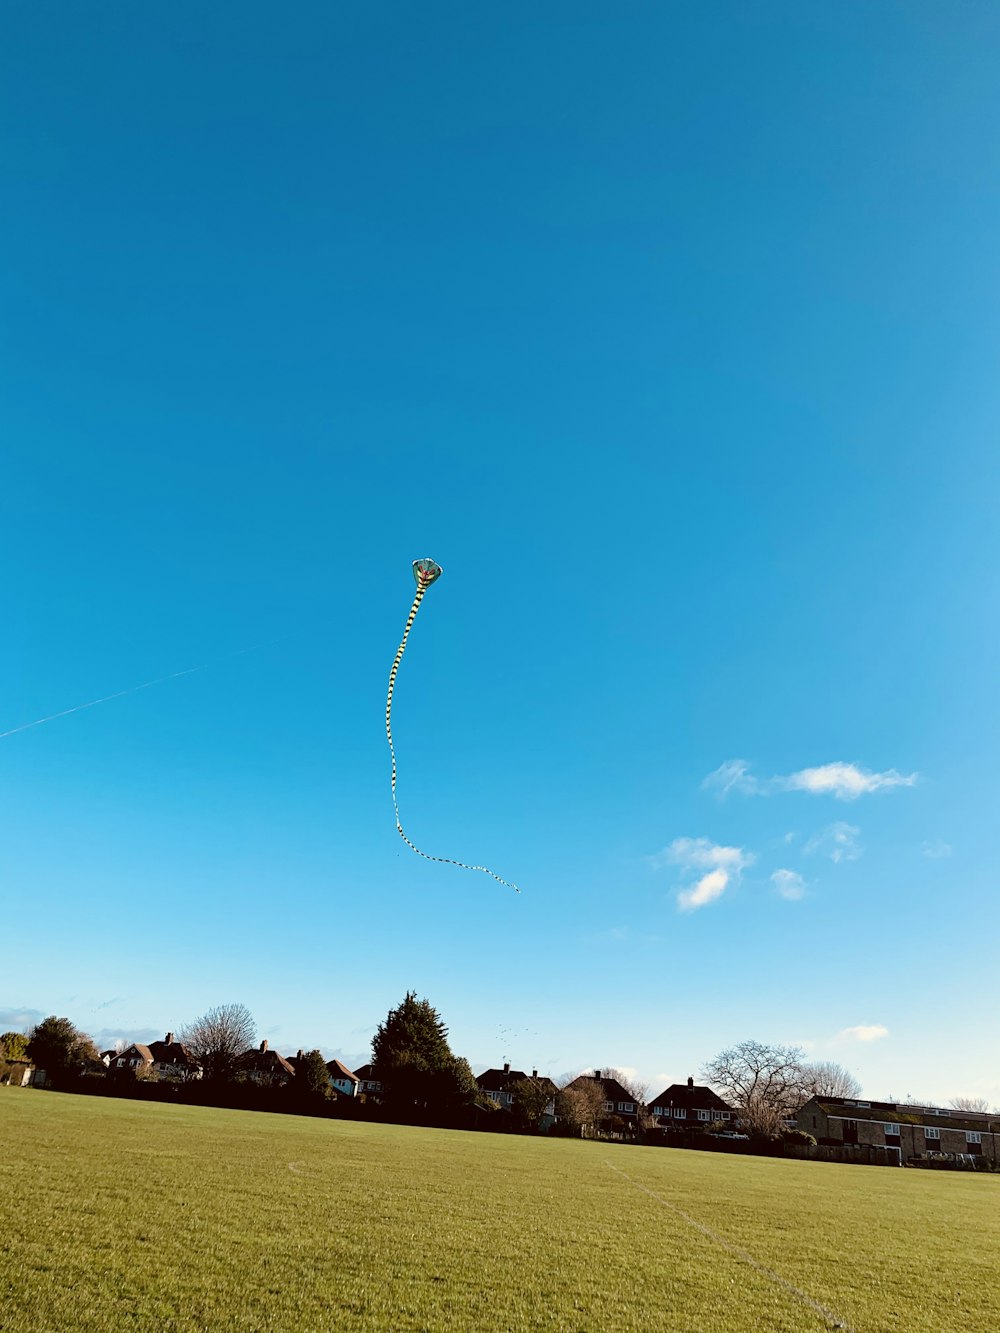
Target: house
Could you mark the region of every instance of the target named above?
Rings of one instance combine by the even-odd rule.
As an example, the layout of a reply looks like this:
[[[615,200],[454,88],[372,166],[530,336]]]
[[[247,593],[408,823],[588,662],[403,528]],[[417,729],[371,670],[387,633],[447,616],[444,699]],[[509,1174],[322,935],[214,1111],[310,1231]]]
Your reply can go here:
[[[356,1096],[359,1090],[361,1081],[357,1074],[348,1069],[341,1061],[334,1059],[326,1063],[332,1086],[338,1094],[350,1097]]]
[[[152,1042],[148,1047],[152,1060],[154,1069],[160,1078],[169,1080],[186,1081],[201,1078],[202,1070],[200,1063],[186,1045],[175,1040],[173,1032],[167,1032],[163,1041]]]
[[[247,1080],[261,1086],[281,1086],[288,1083],[293,1077],[295,1072],[292,1063],[275,1051],[269,1049],[268,1040],[264,1039],[260,1044],[259,1048],[246,1051],[240,1058],[239,1069]]]
[[[131,1070],[137,1075],[150,1072],[165,1080],[189,1080],[201,1077],[202,1071],[198,1061],[186,1046],[174,1040],[173,1032],[167,1032],[164,1040],[149,1044],[133,1043],[121,1053],[110,1051],[102,1053],[101,1061],[107,1065],[109,1072]]]
[[[519,1082],[531,1079],[551,1094],[543,1114],[543,1124],[545,1116],[553,1120],[555,1113],[554,1104],[557,1088],[553,1081],[545,1076],[539,1077],[537,1069],[532,1069],[530,1076],[522,1070],[512,1070],[509,1062],[505,1062],[502,1069],[488,1069],[476,1077],[476,1083],[487,1099],[503,1109],[511,1110],[513,1103],[512,1089]]]
[[[932,1155],[981,1157],[996,1165],[999,1161],[1000,1116],[952,1109],[815,1095],[798,1111],[795,1127],[812,1135],[820,1145],[837,1146],[856,1144],[898,1148],[902,1162],[925,1158]]]
[[[672,1084],[650,1101],[649,1108],[656,1124],[661,1128],[687,1129],[694,1128],[706,1128],[710,1123],[735,1121],[737,1117],[733,1109],[721,1098],[709,1088],[695,1085],[693,1078],[689,1076],[685,1084]]]
[[[132,1043],[129,1047],[114,1056],[109,1065],[109,1071],[131,1070],[137,1074],[153,1069],[153,1056],[149,1046],[141,1043]]]
[[[567,1089],[575,1089],[586,1083],[596,1083],[600,1085],[604,1100],[604,1110],[607,1118],[616,1117],[633,1127],[637,1127],[642,1106],[635,1098],[615,1077],[603,1075],[599,1067],[593,1075],[582,1074],[567,1085]]]
[[[362,1094],[375,1100],[380,1100],[382,1091],[382,1082],[373,1076],[373,1066],[369,1063],[353,1071],[359,1082],[358,1093]]]

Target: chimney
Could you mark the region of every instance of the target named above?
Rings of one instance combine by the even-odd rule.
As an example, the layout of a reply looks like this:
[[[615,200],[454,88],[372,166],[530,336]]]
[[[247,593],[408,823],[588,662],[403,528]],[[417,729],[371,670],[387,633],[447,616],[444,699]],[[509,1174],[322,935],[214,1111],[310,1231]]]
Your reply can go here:
[[[165,1045],[172,1045],[174,1038],[174,1034],[171,1032],[167,1032],[165,1038]]]
[[[692,1076],[689,1076],[687,1080],[687,1085],[690,1089],[694,1087],[694,1081]]]
[[[269,1040],[265,1039],[261,1041],[259,1049],[261,1053],[267,1052],[268,1048],[268,1041]]]
[[[537,1068],[533,1068],[531,1074],[531,1079],[537,1079],[538,1075]]]
[[[503,1070],[503,1074],[509,1074],[510,1070],[510,1065],[509,1061],[504,1063]]]
[[[304,1051],[300,1048],[297,1052],[296,1060],[302,1061],[304,1057]]]

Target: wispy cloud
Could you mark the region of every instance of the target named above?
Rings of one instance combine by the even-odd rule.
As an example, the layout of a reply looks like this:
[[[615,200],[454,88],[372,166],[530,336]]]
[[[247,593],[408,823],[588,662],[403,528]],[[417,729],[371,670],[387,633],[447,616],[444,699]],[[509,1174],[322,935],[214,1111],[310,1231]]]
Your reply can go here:
[[[949,857],[952,853],[952,846],[942,839],[934,839],[932,840],[925,840],[922,844],[922,852],[924,856],[929,859],[943,859]]]
[[[843,1029],[835,1036],[834,1041],[847,1041],[867,1043],[885,1038],[890,1034],[888,1028],[880,1024],[872,1024],[870,1025],[857,1025]]]
[[[12,1007],[8,1008],[0,1008],[0,1030],[11,1031],[27,1032],[45,1017],[42,1011],[24,1007]]]
[[[779,896],[790,901],[799,900],[805,895],[806,885],[804,878],[800,873],[789,869],[781,868],[773,872],[770,877]]]
[[[762,779],[753,774],[747,761],[739,759],[726,761],[704,779],[701,785],[703,789],[714,791],[721,799],[734,791],[747,795],[768,796],[779,792],[800,791],[815,795],[831,795],[840,800],[853,801],[866,794],[902,786],[913,787],[920,777],[916,772],[905,776],[894,769],[878,772],[871,772],[855,764],[839,761],[800,770],[791,774]]]
[[[843,821],[837,821],[820,831],[807,841],[803,850],[807,855],[820,854],[825,856],[835,863],[857,860],[863,852],[859,842],[860,828]]]
[[[763,784],[751,773],[749,762],[741,759],[732,759],[723,763],[703,780],[701,784],[702,789],[714,791],[721,799],[733,791],[749,795],[767,794],[761,790]]]
[[[731,882],[738,882],[743,869],[752,863],[754,855],[741,848],[720,845],[703,838],[679,838],[648,860],[655,870],[672,864],[688,872],[705,871],[696,882],[685,887],[678,896],[678,905],[682,911],[691,911],[707,905],[721,896]]]

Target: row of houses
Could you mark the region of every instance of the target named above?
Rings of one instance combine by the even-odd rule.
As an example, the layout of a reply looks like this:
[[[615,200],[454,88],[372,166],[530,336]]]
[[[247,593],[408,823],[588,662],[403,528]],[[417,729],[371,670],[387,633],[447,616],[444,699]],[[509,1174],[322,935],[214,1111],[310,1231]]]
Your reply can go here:
[[[161,1079],[188,1081],[202,1078],[202,1068],[196,1057],[185,1044],[175,1039],[173,1032],[167,1032],[164,1040],[147,1044],[134,1042],[122,1051],[109,1050],[101,1054],[101,1061],[110,1072],[130,1072],[136,1075],[152,1074]],[[285,1057],[271,1047],[265,1038],[259,1045],[244,1052],[238,1062],[240,1073],[249,1081],[259,1085],[277,1087],[288,1083],[294,1078],[298,1063],[305,1057],[301,1048],[294,1057]],[[381,1091],[381,1085],[373,1083],[370,1064],[357,1072],[352,1071],[336,1059],[325,1064],[334,1094],[351,1097],[363,1092]]]
[[[819,1145],[839,1150],[876,1149],[897,1153],[900,1162],[966,1159],[1000,1165],[1000,1115],[938,1107],[829,1096],[813,1096],[784,1125],[810,1135]],[[643,1105],[615,1076],[599,1069],[576,1077],[567,1087],[572,1091],[588,1085],[602,1106],[606,1122],[636,1134],[641,1124],[675,1136],[708,1130],[735,1138],[740,1130],[738,1112],[710,1088],[696,1084],[693,1078],[669,1085]],[[162,1042],[133,1043],[123,1051],[105,1051],[100,1058],[109,1072],[124,1071],[183,1081],[202,1077],[200,1065],[190,1050],[169,1031]],[[485,1071],[475,1079],[483,1099],[501,1110],[513,1110],[516,1085],[529,1079],[550,1094],[541,1119],[544,1128],[555,1121],[557,1086],[534,1068],[529,1072],[505,1064]],[[293,1080],[304,1051],[285,1058],[264,1040],[240,1058],[240,1071],[247,1080],[262,1086],[280,1086]],[[380,1099],[382,1088],[369,1063],[352,1070],[336,1058],[325,1064],[332,1093],[338,1097]]]

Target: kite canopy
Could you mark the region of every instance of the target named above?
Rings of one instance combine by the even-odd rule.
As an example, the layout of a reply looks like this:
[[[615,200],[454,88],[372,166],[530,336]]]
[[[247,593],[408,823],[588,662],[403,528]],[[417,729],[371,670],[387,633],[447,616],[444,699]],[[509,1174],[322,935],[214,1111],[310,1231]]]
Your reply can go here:
[[[418,587],[425,588],[430,586],[442,573],[441,567],[433,560],[429,558],[422,558],[413,561],[413,569],[414,577]]]

